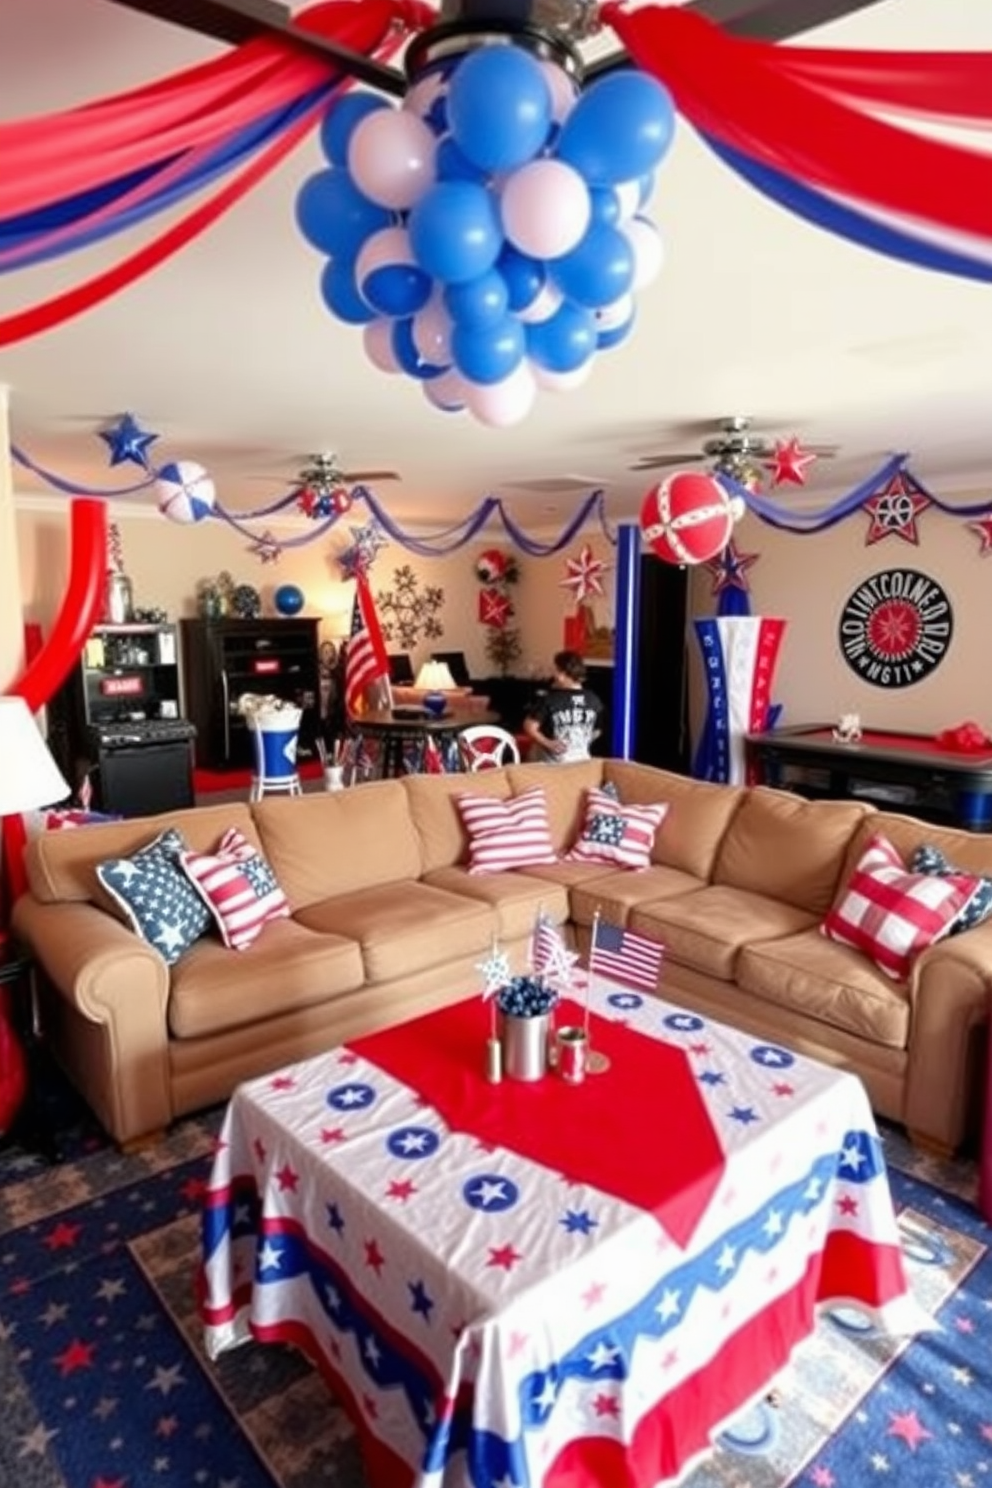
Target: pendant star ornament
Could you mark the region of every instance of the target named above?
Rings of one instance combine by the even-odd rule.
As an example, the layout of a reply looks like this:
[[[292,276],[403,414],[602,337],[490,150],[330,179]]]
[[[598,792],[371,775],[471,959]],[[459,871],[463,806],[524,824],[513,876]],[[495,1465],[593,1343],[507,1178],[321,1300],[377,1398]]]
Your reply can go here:
[[[100,431],[100,436],[109,447],[111,467],[131,461],[145,471],[151,469],[147,450],[160,436],[155,433],[143,430],[131,413],[125,413],[108,429]]]
[[[989,556],[992,551],[992,512],[990,514],[966,523],[967,527],[979,536],[981,545],[978,554],[982,557]]]
[[[266,530],[261,536],[252,543],[249,550],[254,556],[258,557],[263,564],[274,563],[278,561],[282,551],[281,545],[271,531]]]
[[[793,436],[787,441],[776,441],[772,456],[764,462],[771,475],[771,483],[773,487],[787,482],[801,486],[805,484],[807,468],[815,462],[818,457],[815,453],[804,450],[797,437]]]
[[[560,583],[560,587],[572,588],[577,605],[591,597],[604,595],[603,577],[610,566],[605,561],[595,557],[590,544],[584,544],[577,559],[566,559],[566,577]]]
[[[750,593],[747,571],[758,561],[760,554],[740,552],[731,537],[721,554],[707,562],[705,566],[713,576],[712,596],[718,596],[728,589],[738,588],[745,593]]]
[[[349,527],[353,540],[352,544],[337,556],[345,579],[367,576],[378,553],[388,542],[377,520],[373,518],[362,526],[353,526]]]
[[[913,545],[919,545],[918,517],[932,504],[931,499],[923,494],[905,472],[897,471],[875,494],[863,503],[863,510],[871,517],[871,524],[865,538],[865,546],[870,546],[890,536],[897,537]]]

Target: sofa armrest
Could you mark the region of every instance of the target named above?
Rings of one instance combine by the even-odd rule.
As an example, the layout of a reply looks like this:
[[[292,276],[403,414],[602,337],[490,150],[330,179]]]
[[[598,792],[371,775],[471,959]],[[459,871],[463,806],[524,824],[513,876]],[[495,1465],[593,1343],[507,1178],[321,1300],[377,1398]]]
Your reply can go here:
[[[918,958],[910,985],[911,1018],[904,1120],[906,1128],[938,1147],[952,1150],[960,1146],[976,1113],[974,1105],[981,1078],[982,1030],[987,1021],[992,1000],[992,921],[939,943]]]
[[[122,1144],[164,1129],[171,1121],[167,1011],[170,981],[168,966],[159,953],[107,913],[85,902],[40,903],[30,892],[18,899],[12,919],[14,931],[30,948],[38,968],[43,1010],[43,1033],[60,1062],[109,1133]]]

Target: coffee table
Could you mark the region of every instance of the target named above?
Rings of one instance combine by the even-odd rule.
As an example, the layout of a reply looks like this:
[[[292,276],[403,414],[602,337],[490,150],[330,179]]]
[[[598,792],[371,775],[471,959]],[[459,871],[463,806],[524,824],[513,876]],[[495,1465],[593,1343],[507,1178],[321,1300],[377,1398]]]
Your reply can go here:
[[[371,1488],[554,1488],[557,1484],[644,1488],[675,1478],[729,1417],[768,1388],[827,1302],[862,1307],[887,1331],[910,1334],[928,1325],[907,1289],[882,1152],[865,1091],[857,1078],[754,1039],[656,997],[600,982],[578,994],[591,1008],[592,1043],[610,1054],[610,1070],[573,1088],[557,1078],[489,1085],[485,1077],[486,1010],[477,998],[240,1086],[229,1103],[205,1203],[201,1309],[210,1356],[248,1339],[294,1343],[312,1357],[356,1422]]]

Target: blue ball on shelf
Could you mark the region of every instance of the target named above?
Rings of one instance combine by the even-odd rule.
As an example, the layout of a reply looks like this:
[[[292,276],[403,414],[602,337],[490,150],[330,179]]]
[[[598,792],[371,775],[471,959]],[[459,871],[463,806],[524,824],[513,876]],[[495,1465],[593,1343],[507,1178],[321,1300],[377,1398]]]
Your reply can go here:
[[[277,588],[274,595],[274,604],[278,613],[285,617],[291,617],[299,614],[305,604],[305,597],[302,591],[298,586],[291,584],[284,584]]]

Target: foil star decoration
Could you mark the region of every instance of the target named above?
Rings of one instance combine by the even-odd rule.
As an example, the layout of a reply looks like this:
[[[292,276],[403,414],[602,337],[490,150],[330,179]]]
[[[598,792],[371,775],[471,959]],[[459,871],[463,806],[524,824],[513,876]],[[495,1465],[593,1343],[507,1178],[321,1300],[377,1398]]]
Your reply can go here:
[[[919,545],[918,518],[933,503],[916,485],[912,478],[902,471],[897,471],[875,494],[863,503],[863,510],[871,517],[871,524],[865,538],[865,546],[870,546],[888,537],[894,536],[914,545]]]
[[[771,483],[773,487],[787,482],[804,486],[806,479],[806,469],[818,458],[816,454],[803,449],[798,439],[794,436],[787,441],[776,441],[772,456],[764,462],[771,473]]]
[[[249,549],[253,556],[258,557],[263,564],[277,562],[281,554],[281,546],[272,532],[267,530],[257,539],[251,545]]]
[[[713,576],[712,594],[716,597],[728,589],[736,588],[745,593],[750,593],[747,572],[760,557],[758,553],[743,553],[738,550],[732,538],[722,552],[715,558],[707,561],[705,566]]]
[[[498,589],[490,588],[479,592],[479,619],[482,624],[500,630],[504,629],[513,615],[513,605],[509,598]]]
[[[560,582],[560,587],[572,588],[577,606],[592,596],[604,596],[603,577],[609,566],[606,562],[595,557],[589,544],[585,544],[581,549],[578,558],[566,560],[566,578]]]
[[[130,461],[147,471],[150,467],[147,450],[159,437],[158,433],[142,430],[132,414],[126,412],[117,422],[108,429],[100,431],[100,436],[108,446],[110,453],[110,465],[115,466]]]
[[[512,979],[512,973],[508,956],[494,943],[489,954],[484,961],[476,964],[476,968],[481,974],[483,981],[483,999],[487,1000]]]
[[[374,518],[362,526],[349,528],[353,539],[352,544],[337,556],[345,579],[367,575],[378,552],[389,543],[378,523]]]
[[[977,534],[981,540],[980,556],[985,557],[992,553],[992,512],[990,514],[975,520],[967,522],[968,528]]]

